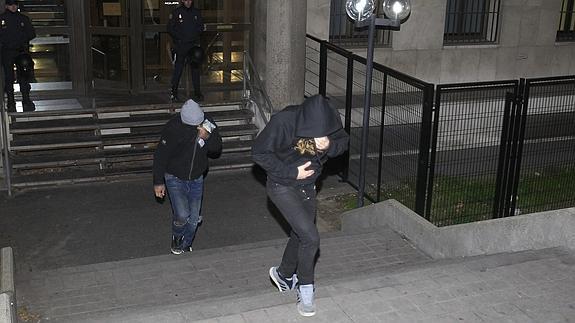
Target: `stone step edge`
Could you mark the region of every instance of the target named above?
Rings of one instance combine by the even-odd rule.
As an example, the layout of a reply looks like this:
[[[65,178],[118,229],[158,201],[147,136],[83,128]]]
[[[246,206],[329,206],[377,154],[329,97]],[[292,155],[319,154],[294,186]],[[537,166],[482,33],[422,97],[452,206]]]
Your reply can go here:
[[[175,262],[186,262],[190,260],[185,257],[170,254],[168,249],[165,253],[167,254],[133,259],[113,261],[103,263],[91,264],[68,267],[64,267],[22,274],[18,279],[27,279],[29,275],[56,275],[88,272],[113,269],[118,268],[130,268],[149,264]],[[247,250],[253,250],[273,247],[284,248],[288,238],[274,239],[235,245],[198,250],[193,251],[194,259],[200,259],[204,257],[215,257],[219,254],[223,254],[234,253]],[[320,233],[321,239],[324,240],[334,238],[350,237],[363,235],[367,235],[387,230],[391,230],[387,226],[376,228],[378,230],[368,230],[360,232],[346,233],[341,231]]]
[[[183,322],[192,319],[196,320],[215,319],[261,309],[288,304],[296,304],[296,294],[293,290],[280,294],[271,283],[269,289],[263,290],[252,290],[239,294],[235,294],[176,304],[153,306],[139,306],[119,308],[85,315],[79,314],[68,317],[58,317],[58,321],[67,322],[75,322],[79,320],[83,322],[132,322],[149,321],[149,317],[176,318]],[[378,272],[367,274],[360,274],[353,279],[338,283],[336,279],[327,279],[316,286],[316,299],[319,303],[322,299],[344,294],[347,295],[381,288],[398,286],[402,284],[401,276],[408,277],[418,272],[423,272],[436,268],[465,263],[471,264],[478,259],[488,264],[491,258],[500,256],[501,254],[448,259],[430,260],[426,262],[399,266],[393,270],[386,269],[384,273]],[[508,253],[519,257],[512,257],[505,264],[515,264],[536,261],[561,255],[561,248],[551,248],[549,249]]]

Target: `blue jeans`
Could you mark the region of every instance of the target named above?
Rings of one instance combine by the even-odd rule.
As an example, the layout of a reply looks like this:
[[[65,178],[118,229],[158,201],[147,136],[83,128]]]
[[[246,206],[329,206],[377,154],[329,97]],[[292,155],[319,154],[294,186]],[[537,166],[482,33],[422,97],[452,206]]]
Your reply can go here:
[[[294,187],[281,185],[268,179],[266,187],[267,193],[269,197],[282,214],[291,227],[290,237],[284,252],[281,263],[278,269],[279,273],[284,277],[290,277],[296,272],[301,285],[314,284],[315,259],[319,248],[320,240],[319,234],[315,223],[317,202],[316,199],[316,192],[314,183]]]
[[[184,236],[182,248],[191,246],[196,231],[202,202],[203,188],[203,175],[193,180],[182,180],[170,174],[165,173],[165,182],[172,209],[172,230],[173,236],[177,238]]]

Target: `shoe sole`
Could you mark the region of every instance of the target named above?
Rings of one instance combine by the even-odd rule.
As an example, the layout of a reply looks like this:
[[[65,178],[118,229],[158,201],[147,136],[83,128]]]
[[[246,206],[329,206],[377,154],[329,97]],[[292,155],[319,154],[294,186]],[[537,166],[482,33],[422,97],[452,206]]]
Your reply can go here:
[[[274,275],[273,274],[273,269],[276,267],[271,267],[269,271],[269,275],[272,280],[278,289],[280,293],[284,293],[286,290],[282,290],[281,285],[276,279]]]
[[[317,312],[313,312],[309,313],[303,312],[298,308],[298,311],[301,316],[308,317],[314,316],[316,313]]]
[[[171,253],[175,255],[179,255],[184,253],[184,251],[182,250],[177,250],[171,249]]]

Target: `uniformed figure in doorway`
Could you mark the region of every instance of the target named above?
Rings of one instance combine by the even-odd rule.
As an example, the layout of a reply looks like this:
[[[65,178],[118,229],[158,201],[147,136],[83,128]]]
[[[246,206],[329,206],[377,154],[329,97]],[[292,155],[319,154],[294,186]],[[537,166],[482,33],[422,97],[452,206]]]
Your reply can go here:
[[[171,83],[171,87],[170,99],[174,102],[179,101],[177,93],[181,76],[186,63],[190,63],[191,67],[191,73],[194,90],[193,101],[203,101],[203,96],[200,90],[200,68],[203,58],[203,52],[200,46],[200,37],[204,27],[201,15],[199,10],[193,7],[193,0],[182,0],[180,6],[171,13],[168,25],[168,31],[172,38],[173,42],[175,58],[175,65]]]
[[[35,106],[30,97],[30,91],[31,87],[30,83],[33,79],[34,67],[34,63],[29,52],[29,42],[37,36],[29,18],[18,11],[18,5],[16,0],[5,0],[5,12],[0,17],[0,42],[2,58],[2,64],[4,72],[4,90],[7,96],[6,103],[8,112],[16,112],[16,105],[14,95],[14,65],[16,65],[17,77],[22,97],[22,105],[24,111],[35,111]]]

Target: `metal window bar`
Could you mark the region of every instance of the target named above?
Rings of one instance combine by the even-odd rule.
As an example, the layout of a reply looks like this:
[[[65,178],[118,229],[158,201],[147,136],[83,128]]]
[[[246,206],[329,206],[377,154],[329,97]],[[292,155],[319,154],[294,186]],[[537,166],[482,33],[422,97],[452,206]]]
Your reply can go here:
[[[331,0],[330,16],[329,39],[331,43],[347,48],[352,47],[367,47],[368,39],[368,30],[355,30],[354,22],[350,20],[345,11],[345,0]],[[377,47],[389,47],[391,44],[391,30],[376,30],[374,44]],[[380,8],[381,6],[377,4],[376,8]]]
[[[444,32],[444,45],[474,44],[493,43],[497,42],[498,31],[499,27],[500,5],[500,0],[448,0],[446,10],[446,18]]]
[[[561,13],[559,23],[559,27],[557,32],[556,41],[560,42],[567,41],[575,41],[575,0],[563,0],[561,9]]]

